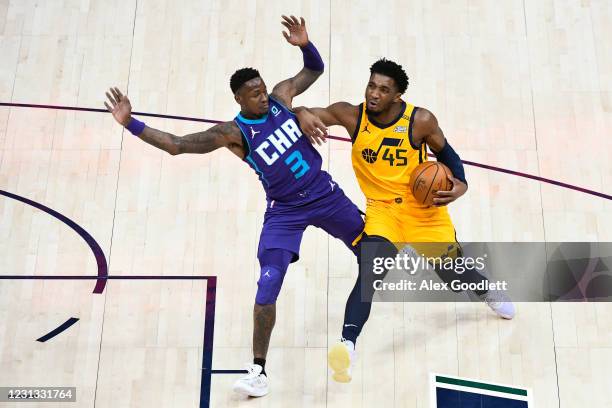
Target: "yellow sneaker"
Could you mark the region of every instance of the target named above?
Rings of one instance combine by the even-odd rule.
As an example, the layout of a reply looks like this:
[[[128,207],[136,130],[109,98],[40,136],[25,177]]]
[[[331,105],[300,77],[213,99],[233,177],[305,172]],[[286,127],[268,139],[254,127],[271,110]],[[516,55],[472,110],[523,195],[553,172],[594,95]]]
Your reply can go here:
[[[343,340],[342,342],[331,347],[328,353],[328,366],[333,370],[332,378],[337,382],[346,383],[350,382],[352,378],[351,371],[351,367],[355,354],[353,343],[347,340]]]

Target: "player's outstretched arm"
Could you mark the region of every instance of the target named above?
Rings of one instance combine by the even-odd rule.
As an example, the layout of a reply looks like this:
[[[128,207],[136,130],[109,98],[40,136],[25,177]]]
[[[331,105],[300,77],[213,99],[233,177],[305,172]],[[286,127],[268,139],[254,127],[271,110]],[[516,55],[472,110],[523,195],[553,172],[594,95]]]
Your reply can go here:
[[[307,108],[302,106],[294,109],[296,115],[302,131],[308,136],[312,143],[320,144],[325,141],[328,134],[327,126],[339,125],[344,127],[352,135],[357,124],[359,111],[359,107],[346,102],[337,102],[325,108]]]
[[[431,112],[426,109],[420,108],[416,111],[413,127],[413,143],[418,146],[425,142],[436,156],[437,160],[447,166],[454,175],[448,177],[453,186],[451,190],[447,191],[437,191],[433,200],[434,206],[444,206],[454,201],[465,193],[468,188],[463,164],[460,158],[446,139],[442,130],[439,126],[437,119]]]
[[[309,41],[304,18],[300,18],[300,20],[293,16],[288,17],[283,15],[281,24],[287,28],[288,32],[282,31],[283,35],[288,42],[292,45],[300,47],[303,54],[304,62],[304,66],[294,77],[284,80],[273,87],[272,95],[290,108],[294,97],[302,93],[311,86],[324,71],[324,64],[321,57],[313,44]]]
[[[243,157],[242,140],[238,127],[232,122],[226,122],[218,124],[205,131],[191,134],[181,137],[163,131],[148,127],[143,123],[131,117],[131,104],[128,98],[117,88],[111,88],[106,94],[108,101],[104,103],[108,111],[112,113],[116,121],[142,140],[172,155],[187,153],[197,153],[201,154],[210,152],[222,147],[227,147],[240,157]]]

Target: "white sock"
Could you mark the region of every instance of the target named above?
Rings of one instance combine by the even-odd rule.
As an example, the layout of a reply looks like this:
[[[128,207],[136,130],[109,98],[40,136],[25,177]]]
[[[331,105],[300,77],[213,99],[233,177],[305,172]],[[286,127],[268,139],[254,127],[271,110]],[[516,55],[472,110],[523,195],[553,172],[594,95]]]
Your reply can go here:
[[[355,351],[355,345],[352,341],[344,339],[343,342],[347,347],[349,350],[350,351]]]

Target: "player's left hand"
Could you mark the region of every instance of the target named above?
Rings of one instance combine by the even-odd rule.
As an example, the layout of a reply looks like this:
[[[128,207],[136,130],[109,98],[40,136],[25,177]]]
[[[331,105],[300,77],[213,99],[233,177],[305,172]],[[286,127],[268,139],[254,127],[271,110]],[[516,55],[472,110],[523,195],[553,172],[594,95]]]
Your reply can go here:
[[[292,15],[289,17],[282,15],[283,20],[285,20],[280,23],[288,29],[289,33],[282,31],[282,33],[286,40],[291,44],[295,46],[303,47],[307,45],[309,41],[304,18],[300,17],[299,22],[296,17]]]
[[[439,207],[444,206],[454,201],[463,195],[468,190],[467,184],[455,178],[448,174],[448,178],[452,184],[452,189],[448,191],[438,191],[434,193],[433,204],[434,206]]]
[[[319,146],[326,142],[326,139],[328,135],[327,129],[323,122],[315,115],[305,108],[296,108],[295,113],[301,129],[313,145],[317,144]]]

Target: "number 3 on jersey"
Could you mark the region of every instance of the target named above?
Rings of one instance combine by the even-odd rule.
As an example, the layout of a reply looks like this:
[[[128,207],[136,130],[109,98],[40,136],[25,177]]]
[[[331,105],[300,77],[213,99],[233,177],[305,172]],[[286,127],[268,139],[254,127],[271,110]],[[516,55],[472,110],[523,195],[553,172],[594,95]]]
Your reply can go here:
[[[290,166],[290,170],[294,173],[294,177],[297,179],[301,178],[310,168],[308,164],[303,158],[302,154],[299,150],[295,150],[294,152],[285,159],[285,163]]]

